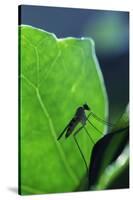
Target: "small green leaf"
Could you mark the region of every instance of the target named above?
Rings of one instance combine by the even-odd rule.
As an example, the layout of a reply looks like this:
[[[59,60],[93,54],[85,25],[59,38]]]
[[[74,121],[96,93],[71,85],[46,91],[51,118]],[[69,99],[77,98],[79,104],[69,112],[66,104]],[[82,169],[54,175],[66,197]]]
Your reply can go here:
[[[124,112],[120,118],[117,122],[113,129],[112,130],[114,131],[119,129],[124,128],[129,126],[129,106],[128,104]]]
[[[21,114],[20,129],[20,194],[27,194],[48,193],[59,192],[67,192],[74,191],[80,186],[82,181],[86,174],[86,170],[84,162],[76,145],[72,136],[65,140],[64,136],[60,141],[56,139],[74,115],[77,108],[85,103],[88,103],[92,110],[99,116],[104,119],[107,117],[107,98],[103,79],[95,54],[94,44],[92,40],[88,38],[83,38],[79,39],[75,38],[69,38],[59,39],[53,34],[28,26],[20,26],[20,99],[20,110]],[[82,130],[77,137],[78,142],[88,163],[89,162],[93,145],[86,133]],[[95,125],[101,129],[101,135],[94,129],[87,125],[88,130],[92,136],[95,142],[100,139],[106,127],[102,124],[95,122]]]
[[[116,189],[129,188],[129,146],[127,145],[123,151],[115,161],[105,169],[98,182],[95,188],[96,190],[109,189]]]
[[[95,189],[93,188],[97,189],[97,184],[101,178],[106,168],[112,164],[120,155],[123,150],[128,143],[129,141],[129,119],[128,110],[127,107],[124,113],[114,127],[111,132],[107,134],[96,143],[94,147],[92,152],[90,165],[89,174],[89,187]]]

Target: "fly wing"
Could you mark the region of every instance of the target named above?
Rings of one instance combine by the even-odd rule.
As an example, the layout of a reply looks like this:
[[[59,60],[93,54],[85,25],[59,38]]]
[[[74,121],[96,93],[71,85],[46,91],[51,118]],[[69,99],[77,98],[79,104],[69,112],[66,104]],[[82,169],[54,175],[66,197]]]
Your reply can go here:
[[[58,140],[61,138],[67,129],[70,123],[70,121],[68,124],[61,133],[57,139]]]
[[[66,138],[70,136],[79,122],[78,118],[74,117],[70,122],[65,136]]]

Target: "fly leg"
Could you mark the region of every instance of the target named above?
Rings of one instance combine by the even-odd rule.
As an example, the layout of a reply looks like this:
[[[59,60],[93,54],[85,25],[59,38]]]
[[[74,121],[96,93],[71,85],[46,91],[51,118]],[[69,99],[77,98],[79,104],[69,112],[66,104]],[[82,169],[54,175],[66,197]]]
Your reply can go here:
[[[95,144],[95,143],[91,136],[87,130],[85,126],[83,127],[88,136],[93,144]]]
[[[98,131],[98,134],[99,132],[101,136],[102,134],[102,132],[97,128],[93,125],[89,119],[87,119],[87,120],[94,129]]]
[[[102,119],[93,113],[91,111],[91,115],[97,120],[102,123],[106,124],[111,127],[114,127],[115,124],[113,124]]]
[[[85,165],[88,172],[88,168],[87,163],[81,149],[76,138],[76,136],[79,132],[80,130],[84,128],[84,125],[80,127],[73,135],[75,142],[78,148],[83,160],[84,160]]]
[[[92,127],[96,130],[97,130],[97,131],[101,136],[103,134],[98,128],[94,126],[92,122],[89,120],[90,116],[93,116],[93,113],[90,113],[87,117],[87,119],[86,119]],[[90,135],[86,129],[86,132],[89,136],[90,138]],[[91,139],[93,142],[92,138]]]
[[[97,131],[101,136],[103,134],[102,131],[101,131],[96,127],[95,127],[91,121],[88,119],[92,116],[93,117],[101,123],[105,124],[111,127],[115,126],[114,125],[103,120],[98,117],[93,113],[92,112],[87,116],[87,120],[92,127],[96,130],[97,130]]]

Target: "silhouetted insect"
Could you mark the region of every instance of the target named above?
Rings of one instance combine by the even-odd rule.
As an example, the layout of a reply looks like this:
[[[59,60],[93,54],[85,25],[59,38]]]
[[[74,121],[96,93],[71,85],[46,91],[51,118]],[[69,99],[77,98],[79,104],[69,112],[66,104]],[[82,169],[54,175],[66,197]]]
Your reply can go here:
[[[74,116],[64,129],[57,139],[57,140],[61,140],[60,139],[63,135],[65,132],[65,138],[66,138],[73,134],[74,139],[77,145],[81,155],[83,159],[87,169],[88,169],[88,168],[85,158],[77,141],[76,136],[79,132],[80,131],[82,130],[80,129],[84,129],[93,144],[96,143],[93,140],[93,139],[87,130],[85,126],[87,121],[88,121],[90,125],[100,133],[103,134],[99,131],[100,130],[96,128],[89,119],[90,117],[91,116],[92,116],[97,120],[102,123],[107,124],[109,126],[113,126],[112,124],[107,122],[100,118],[91,111],[90,107],[86,104],[85,104],[82,106],[77,108],[76,112]],[[80,122],[82,125],[79,129],[74,132],[74,131],[76,127]],[[87,117],[85,111],[88,111],[89,113]]]

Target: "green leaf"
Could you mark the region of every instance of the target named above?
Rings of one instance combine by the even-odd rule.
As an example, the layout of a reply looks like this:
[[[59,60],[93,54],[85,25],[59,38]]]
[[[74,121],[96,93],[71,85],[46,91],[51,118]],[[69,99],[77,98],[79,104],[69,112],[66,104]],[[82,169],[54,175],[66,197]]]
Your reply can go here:
[[[119,129],[124,128],[129,126],[129,105],[127,105],[125,110],[121,116],[120,119],[119,118],[116,124],[113,128],[112,131],[118,130]]]
[[[19,37],[20,45],[20,176],[19,189],[21,194],[53,193],[56,192],[67,192],[74,191],[82,184],[86,182],[85,178],[87,173],[84,162],[76,145],[72,135],[67,139],[63,138],[59,141],[56,139],[74,115],[77,108],[85,103],[88,103],[94,113],[103,119],[106,119],[107,115],[107,98],[103,78],[95,55],[94,42],[89,38],[70,38],[58,39],[55,35],[39,29],[24,25],[20,27]],[[89,162],[93,145],[87,134],[82,130],[76,137],[88,164]],[[101,134],[88,124],[86,127],[90,134],[92,135],[94,142],[98,141],[101,137],[106,127],[102,124],[93,119],[89,119],[101,130]],[[86,187],[82,187],[84,191]]]
[[[99,181],[101,186],[102,184],[101,180],[105,181],[104,180],[102,177],[107,167],[107,170],[117,158],[118,159],[124,148],[125,148],[129,141],[129,120],[128,105],[125,111],[112,130],[113,131],[107,134],[96,143],[94,147],[92,152],[90,165],[89,174],[89,186],[91,189],[95,189],[99,188],[100,190]],[[120,166],[117,165],[117,166],[114,171],[121,171]],[[104,185],[104,187],[108,186],[103,183]],[[111,180],[108,180],[108,182],[111,182]]]
[[[99,190],[104,189],[116,189],[129,188],[129,146],[127,145],[123,151],[115,161],[105,169],[97,184],[95,189]]]

